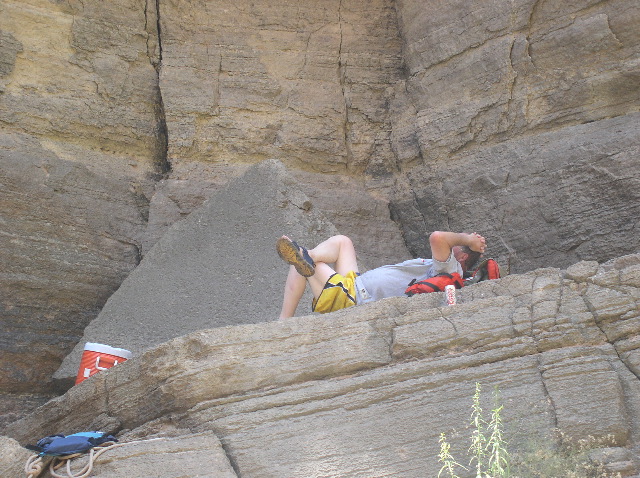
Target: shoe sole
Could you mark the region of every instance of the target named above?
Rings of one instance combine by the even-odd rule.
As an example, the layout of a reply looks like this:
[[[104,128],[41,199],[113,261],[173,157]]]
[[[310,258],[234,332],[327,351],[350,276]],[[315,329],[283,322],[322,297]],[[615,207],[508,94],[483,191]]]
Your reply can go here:
[[[315,272],[315,268],[311,264],[306,261],[296,246],[291,241],[281,238],[277,240],[276,248],[279,256],[286,262],[294,266],[297,272],[304,277],[312,276]]]

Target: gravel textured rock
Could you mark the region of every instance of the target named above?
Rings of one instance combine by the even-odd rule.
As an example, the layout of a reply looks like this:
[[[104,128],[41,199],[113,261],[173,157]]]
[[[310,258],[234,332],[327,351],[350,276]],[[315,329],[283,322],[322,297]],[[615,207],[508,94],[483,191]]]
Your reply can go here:
[[[85,342],[96,342],[126,349],[135,354],[189,332],[223,326],[276,320],[280,312],[284,284],[288,268],[275,251],[276,240],[285,232],[303,244],[313,245],[337,233],[335,228],[297,187],[295,181],[280,163],[272,159],[253,167],[203,204],[200,208],[168,230],[109,299],[98,316],[85,330],[82,338],[72,353],[68,355],[55,375],[56,380],[75,378]],[[300,313],[310,313],[310,296],[300,305]]]

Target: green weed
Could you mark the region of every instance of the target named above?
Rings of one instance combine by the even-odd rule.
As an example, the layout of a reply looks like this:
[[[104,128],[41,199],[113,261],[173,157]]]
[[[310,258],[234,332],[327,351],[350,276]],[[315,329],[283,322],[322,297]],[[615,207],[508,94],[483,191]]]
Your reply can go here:
[[[480,403],[481,387],[477,382],[473,399],[471,419],[472,430],[471,443],[468,452],[472,455],[469,463],[470,467],[475,462],[476,478],[508,478],[510,475],[509,454],[506,447],[506,441],[504,435],[501,414],[503,407],[500,403],[500,395],[498,389],[494,389],[494,399],[491,417],[488,423],[484,418]],[[450,446],[446,441],[445,433],[440,434],[440,448],[439,461],[443,464],[438,475],[439,478],[445,470],[450,478],[458,478],[454,471],[458,466],[466,470],[467,468],[455,461],[450,452]]]
[[[546,439],[533,440],[521,450],[512,454],[507,449],[502,416],[503,409],[500,393],[497,387],[493,390],[493,405],[489,422],[485,420],[481,406],[481,386],[477,382],[473,399],[471,417],[471,443],[467,451],[470,456],[469,466],[473,466],[476,478],[621,478],[620,473],[608,471],[605,465],[591,458],[590,453],[595,450],[614,446],[615,442],[611,436],[598,439],[591,437],[583,439],[572,439],[561,433]],[[466,467],[457,462],[452,455],[445,434],[441,433],[439,441],[440,445],[439,461],[442,465],[437,478],[444,476],[448,478],[461,478],[455,473],[461,470],[470,471]]]

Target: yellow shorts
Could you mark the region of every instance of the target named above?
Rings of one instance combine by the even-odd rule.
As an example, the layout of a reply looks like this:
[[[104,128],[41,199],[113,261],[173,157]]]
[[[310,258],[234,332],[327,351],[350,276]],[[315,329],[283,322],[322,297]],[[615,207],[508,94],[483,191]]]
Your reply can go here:
[[[328,279],[318,299],[313,299],[312,304],[312,309],[314,312],[327,313],[350,307],[356,304],[356,298],[355,279],[358,273],[351,271],[345,276],[335,273]]]

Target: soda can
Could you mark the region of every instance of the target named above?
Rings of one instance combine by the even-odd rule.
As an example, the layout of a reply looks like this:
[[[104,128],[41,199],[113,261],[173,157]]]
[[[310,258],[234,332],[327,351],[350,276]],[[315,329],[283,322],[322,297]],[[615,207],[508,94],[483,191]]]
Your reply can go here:
[[[444,290],[445,296],[445,301],[448,306],[457,304],[456,303],[456,297],[455,286],[453,285],[447,285]]]

